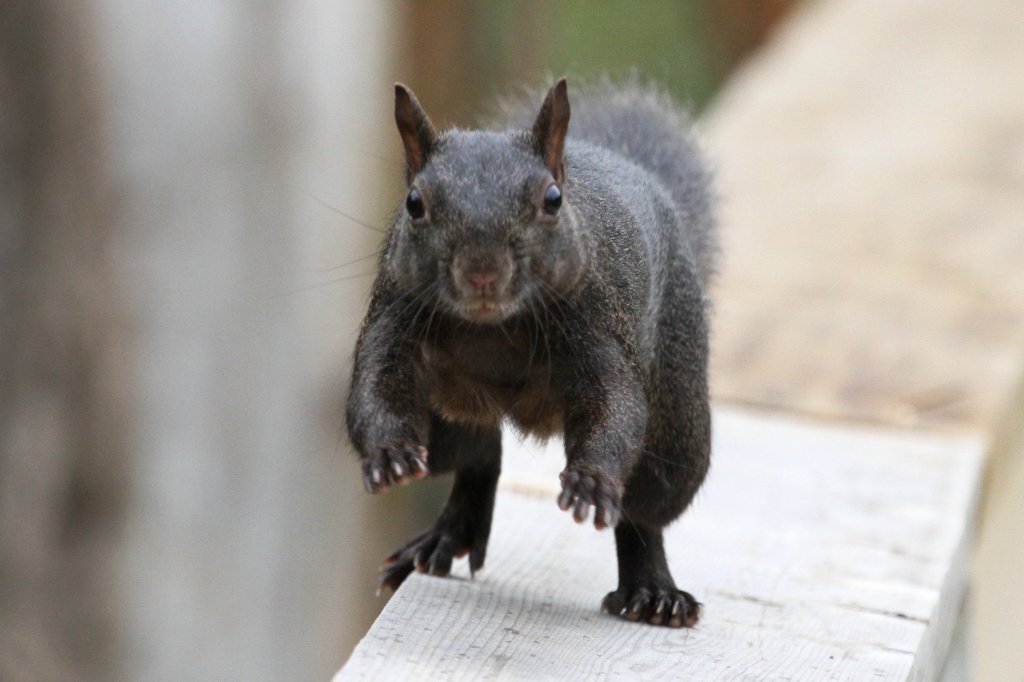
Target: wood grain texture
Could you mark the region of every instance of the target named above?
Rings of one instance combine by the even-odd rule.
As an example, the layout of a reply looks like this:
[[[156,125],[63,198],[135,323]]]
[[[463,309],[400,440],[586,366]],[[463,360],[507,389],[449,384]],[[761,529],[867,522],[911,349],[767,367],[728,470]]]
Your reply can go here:
[[[542,450],[510,439],[486,570],[471,581],[463,561],[448,580],[416,575],[396,594],[335,680],[430,679],[906,679],[912,668],[936,664],[914,659],[941,609],[960,604],[963,580],[947,580],[973,506],[980,475],[982,444],[979,440],[939,438],[886,430],[826,426],[720,410],[716,416],[717,457],[708,483],[693,507],[667,534],[667,549],[677,581],[705,603],[705,616],[696,630],[678,631],[628,623],[598,612],[600,600],[616,583],[613,536],[576,525],[553,504],[562,461],[557,442]],[[926,656],[944,656],[945,646],[923,650]]]

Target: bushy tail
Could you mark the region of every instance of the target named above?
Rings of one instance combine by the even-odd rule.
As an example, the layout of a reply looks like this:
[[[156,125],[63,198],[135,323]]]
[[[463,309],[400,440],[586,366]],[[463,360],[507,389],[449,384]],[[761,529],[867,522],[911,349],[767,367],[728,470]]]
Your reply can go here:
[[[711,176],[692,134],[690,117],[672,102],[668,96],[654,88],[640,84],[636,79],[618,83],[603,78],[598,83],[577,87],[570,81],[569,96],[572,110],[568,136],[607,148],[629,159],[658,177],[671,192],[688,228],[688,237],[696,258],[702,281],[706,284],[714,273],[717,250],[715,223],[712,209]],[[504,121],[514,127],[529,128],[543,95],[503,103]]]

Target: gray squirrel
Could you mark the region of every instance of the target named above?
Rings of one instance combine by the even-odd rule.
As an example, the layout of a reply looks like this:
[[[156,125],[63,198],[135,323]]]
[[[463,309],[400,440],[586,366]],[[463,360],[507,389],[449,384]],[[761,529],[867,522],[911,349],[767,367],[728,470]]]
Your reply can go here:
[[[386,558],[380,584],[395,590],[413,570],[446,577],[455,558],[467,555],[472,573],[483,567],[501,464],[501,423],[507,420],[523,433],[543,438],[564,433],[566,462],[557,503],[578,521],[615,529],[619,585],[603,599],[603,610],[626,619],[673,627],[694,626],[702,605],[674,583],[664,551],[662,530],[687,508],[707,474],[711,438],[707,374],[708,342],[706,288],[714,266],[715,236],[710,176],[690,135],[688,119],[662,95],[638,84],[599,84],[574,96],[572,127],[567,84],[563,77],[548,92],[539,111],[522,103],[506,106],[507,131],[436,130],[409,88],[396,84],[395,115],[405,152],[408,193],[388,232],[367,314],[358,339],[346,416],[349,436],[361,459],[365,488],[373,494],[426,475],[455,472],[448,502],[434,525]]]

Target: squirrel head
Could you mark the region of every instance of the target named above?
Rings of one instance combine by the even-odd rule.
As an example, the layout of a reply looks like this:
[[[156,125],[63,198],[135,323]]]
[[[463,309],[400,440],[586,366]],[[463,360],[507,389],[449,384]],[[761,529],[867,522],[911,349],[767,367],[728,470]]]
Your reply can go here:
[[[562,78],[549,90],[531,129],[494,132],[453,129],[438,133],[412,92],[402,84],[396,84],[395,117],[405,150],[408,193],[393,222],[384,262],[391,280],[406,294],[416,296],[447,313],[475,323],[498,323],[530,310],[533,301],[566,296],[580,279],[586,265],[584,237],[573,215],[571,184],[566,183],[564,152],[570,114],[566,80]]]

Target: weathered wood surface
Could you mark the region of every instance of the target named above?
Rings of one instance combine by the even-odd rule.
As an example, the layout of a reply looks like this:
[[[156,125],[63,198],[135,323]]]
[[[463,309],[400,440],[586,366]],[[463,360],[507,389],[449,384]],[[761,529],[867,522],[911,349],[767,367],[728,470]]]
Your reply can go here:
[[[708,482],[691,511],[667,533],[667,547],[677,580],[705,603],[705,618],[695,630],[672,630],[628,623],[599,612],[599,602],[616,581],[613,536],[577,525],[554,505],[562,457],[555,442],[546,451],[507,439],[507,456],[486,569],[471,581],[463,561],[449,580],[416,575],[395,595],[335,681],[397,679],[767,679],[905,679],[916,666],[935,670],[942,662],[914,657],[931,630],[944,626],[935,616],[940,603],[958,603],[962,579],[946,580],[975,501],[982,460],[982,442],[966,438],[948,439],[886,430],[839,427],[719,410],[716,416],[716,461]]]

